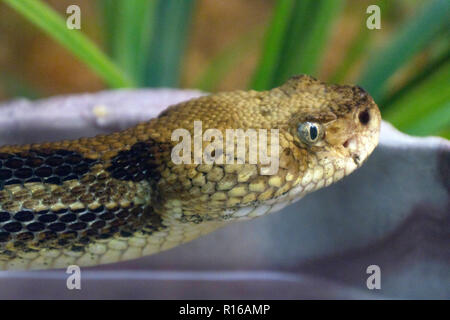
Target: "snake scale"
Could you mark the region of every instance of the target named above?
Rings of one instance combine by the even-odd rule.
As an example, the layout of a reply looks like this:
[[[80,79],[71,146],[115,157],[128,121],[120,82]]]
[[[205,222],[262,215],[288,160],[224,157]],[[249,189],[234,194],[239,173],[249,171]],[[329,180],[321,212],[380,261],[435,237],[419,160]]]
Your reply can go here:
[[[62,268],[70,265],[89,266],[138,258],[165,250],[189,241],[234,221],[250,219],[276,211],[311,192],[336,182],[360,166],[377,145],[381,119],[378,107],[368,93],[358,86],[342,85],[328,85],[309,76],[303,75],[293,77],[279,87],[266,91],[235,91],[214,94],[194,99],[169,107],[156,118],[123,131],[94,137],[48,143],[6,146],[0,147],[0,270]],[[225,129],[278,129],[279,163],[276,173],[269,175],[261,174],[261,163],[187,163],[175,164],[170,154],[176,143],[171,137],[174,130],[183,128],[193,133],[193,121],[201,121],[204,130],[214,128],[224,133]],[[268,145],[275,142],[269,139]]]

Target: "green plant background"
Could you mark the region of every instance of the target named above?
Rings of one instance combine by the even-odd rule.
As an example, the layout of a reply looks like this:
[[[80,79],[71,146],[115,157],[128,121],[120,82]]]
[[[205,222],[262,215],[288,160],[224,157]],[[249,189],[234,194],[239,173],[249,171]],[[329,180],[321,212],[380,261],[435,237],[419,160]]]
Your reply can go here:
[[[365,25],[367,14],[363,12],[359,32],[353,39],[344,56],[326,81],[337,83],[345,83],[353,69],[358,68],[357,83],[369,91],[380,107],[384,119],[392,123],[402,131],[415,135],[440,135],[450,139],[450,0],[428,0],[415,2],[413,13],[399,22],[399,27],[392,31],[389,38],[380,46],[375,39],[375,31],[367,29]],[[181,71],[196,0],[99,0],[106,46],[105,53],[80,31],[67,29],[65,17],[40,0],[2,0],[63,46],[90,68],[111,88],[136,87],[179,87]],[[260,47],[260,58],[247,87],[262,91],[276,86],[292,75],[304,73],[317,76],[323,62],[323,55],[336,21],[342,16],[343,9],[351,0],[274,0],[271,20],[265,27],[265,35]],[[197,88],[207,91],[214,91],[226,75],[249,50],[248,43],[256,39],[251,29],[210,60],[208,65],[195,82]],[[381,8],[382,19],[389,19],[394,6],[392,0],[372,1]],[[393,80],[405,69],[411,70],[400,86],[393,85]],[[425,62],[418,68],[410,68],[417,56],[426,52]],[[21,87],[20,80],[14,87]]]

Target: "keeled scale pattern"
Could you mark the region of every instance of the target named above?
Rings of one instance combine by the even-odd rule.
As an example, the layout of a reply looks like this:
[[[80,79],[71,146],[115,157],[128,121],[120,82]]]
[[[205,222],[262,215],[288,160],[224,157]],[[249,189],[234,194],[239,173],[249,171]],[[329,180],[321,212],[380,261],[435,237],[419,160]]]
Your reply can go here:
[[[37,182],[55,184],[60,185],[63,181],[80,179],[83,175],[89,171],[91,166],[95,164],[97,160],[88,159],[73,151],[63,150],[29,150],[18,154],[0,153],[0,191],[7,185],[20,184],[31,182]]]

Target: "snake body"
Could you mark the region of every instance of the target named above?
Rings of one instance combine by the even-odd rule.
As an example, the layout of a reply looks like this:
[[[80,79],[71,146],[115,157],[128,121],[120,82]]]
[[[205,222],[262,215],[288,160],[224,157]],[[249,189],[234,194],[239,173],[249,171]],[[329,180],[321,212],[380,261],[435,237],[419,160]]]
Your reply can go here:
[[[378,108],[371,97],[361,87],[345,85],[328,85],[309,76],[304,75],[291,78],[283,85],[268,91],[233,91],[201,97],[170,107],[156,118],[121,132],[76,140],[26,145],[0,146],[0,269],[31,269],[62,268],[70,265],[89,266],[137,258],[174,247],[235,221],[254,218],[276,211],[307,194],[339,180],[359,167],[377,145],[381,118]],[[172,160],[172,151],[177,142],[171,139],[174,130],[182,128],[193,134],[193,121],[201,121],[204,131],[213,128],[225,133],[225,129],[279,129],[279,166],[276,173],[269,175],[261,174],[262,163],[229,163],[175,164]],[[210,142],[202,141],[204,148]],[[304,132],[309,135],[305,141]]]

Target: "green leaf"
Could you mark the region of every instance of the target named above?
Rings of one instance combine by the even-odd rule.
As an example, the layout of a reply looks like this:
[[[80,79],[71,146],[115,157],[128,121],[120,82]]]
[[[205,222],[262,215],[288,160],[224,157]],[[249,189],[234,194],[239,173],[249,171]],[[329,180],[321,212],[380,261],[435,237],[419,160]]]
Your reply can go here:
[[[71,30],[67,28],[65,20],[52,9],[45,4],[38,0],[2,0],[27,18],[28,20],[36,25],[65,47],[87,65],[108,84],[112,87],[116,88],[121,87],[129,87],[133,85],[132,81],[103,53],[87,38],[78,30]]]
[[[283,46],[281,52],[280,61],[277,65],[275,76],[271,83],[271,87],[280,84],[290,76],[292,75],[292,67],[297,64],[298,59],[300,58],[305,45],[305,41],[308,36],[308,33],[310,29],[310,25],[316,12],[317,7],[314,3],[314,0],[300,0],[295,2],[295,3],[286,34],[284,38]]]
[[[447,139],[450,139],[450,128],[447,127],[446,129],[440,131],[440,133],[439,131],[437,135],[443,137]]]
[[[419,9],[415,17],[412,17],[394,37],[390,44],[382,50],[371,57],[358,83],[368,91],[376,101],[385,96],[389,78],[401,67],[411,60],[411,58],[429,43],[430,43],[439,31],[448,21],[448,16],[450,5],[450,1],[446,0],[434,0],[428,2],[425,6]]]
[[[448,60],[447,63],[438,69],[424,81],[398,98],[387,110],[383,112],[383,118],[389,121],[399,129],[407,133],[420,135],[433,134],[437,134],[450,125],[450,110],[449,106],[450,96],[450,67],[450,63]]]
[[[25,98],[32,100],[37,99],[43,96],[41,92],[35,88],[30,84],[24,78],[20,76],[8,73],[2,72],[0,75],[0,81],[2,85],[2,89],[6,92],[8,96],[15,97],[19,96]]]
[[[350,46],[345,57],[336,69],[334,73],[329,80],[332,83],[340,83],[343,81],[350,70],[355,64],[363,55],[366,51],[371,41],[371,36],[372,34],[368,32],[370,30],[363,26],[360,30],[359,34],[354,40]]]
[[[442,130],[448,130],[450,127],[450,100],[435,107],[435,110],[432,110],[426,113],[414,123],[410,126],[403,129],[408,133],[412,135],[424,136],[431,135],[440,135]]]
[[[308,1],[302,1],[298,4],[292,28],[289,33],[285,38],[288,48],[282,51],[286,52],[286,59],[283,58],[280,67],[280,71],[274,85],[279,85],[289,77],[296,74],[307,74],[316,76],[320,61],[331,32],[331,29],[335,20],[339,15],[345,1],[325,0],[318,0],[311,3]],[[293,44],[292,49],[289,49],[289,43]]]
[[[446,65],[450,60],[450,47],[448,44],[446,50],[441,52],[439,56],[434,59],[421,69],[413,76],[400,88],[391,94],[380,101],[379,104],[383,106],[383,111],[387,110],[400,98],[408,94],[425,81],[431,76],[435,74],[438,70]]]
[[[244,59],[251,51],[249,49],[254,45],[258,38],[257,33],[260,29],[258,26],[257,30],[252,30],[239,37],[236,41],[232,43],[214,57],[211,60],[203,73],[198,78],[194,87],[207,92],[213,92],[220,82],[229,71],[233,70],[240,60]]]
[[[138,0],[117,1],[115,0],[104,0],[102,2],[105,16],[107,37],[112,55],[114,59],[138,84],[142,85],[144,81],[144,77],[149,53],[151,40],[153,36],[156,8],[158,1]]]
[[[355,66],[359,64],[360,60],[365,57],[369,49],[376,31],[369,30],[366,25],[366,20],[369,15],[364,15],[368,4],[361,3],[361,9],[357,9],[361,16],[358,34],[351,42],[345,56],[329,79],[330,83],[343,83],[349,73]],[[395,3],[390,0],[377,0],[375,4],[379,6],[382,14],[382,21],[385,22],[391,16]],[[352,5],[354,6],[357,4],[353,2]]]
[[[113,55],[115,39],[116,37],[116,32],[118,8],[120,2],[115,0],[102,0],[97,2],[98,8],[102,14],[101,19],[102,17],[102,31],[104,32],[104,36],[106,40],[107,52],[110,56]]]
[[[149,56],[147,56],[148,62],[145,79],[145,85],[155,87],[167,86],[170,87],[178,87],[180,83],[180,78],[181,62],[185,49],[189,28],[191,18],[195,2],[192,0],[165,0],[158,2],[156,14],[156,22],[154,36],[151,43],[151,51]]]
[[[277,0],[272,20],[267,30],[263,45],[263,48],[259,64],[253,76],[250,86],[252,89],[259,90],[269,89],[271,87],[276,70],[280,62],[280,58],[282,54],[281,50],[293,10],[295,2],[294,0]]]

